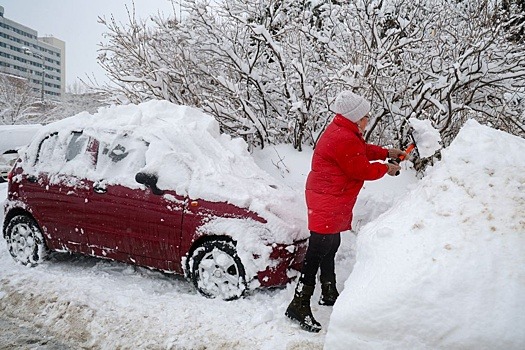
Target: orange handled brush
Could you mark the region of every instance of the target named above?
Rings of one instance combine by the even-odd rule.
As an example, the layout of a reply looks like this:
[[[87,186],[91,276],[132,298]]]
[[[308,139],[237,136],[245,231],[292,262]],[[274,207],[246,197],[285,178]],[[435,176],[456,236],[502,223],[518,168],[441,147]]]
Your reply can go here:
[[[407,154],[407,157],[415,147],[415,145],[416,144],[412,143],[405,149],[405,153]],[[405,160],[406,157],[402,155],[395,160],[398,164],[399,163],[404,160]]]
[[[394,160],[393,159],[389,160],[389,163],[393,163],[398,164],[406,158],[411,152],[415,147],[415,143],[411,143],[405,150],[405,154],[406,152],[407,156],[400,155],[399,157]],[[400,173],[398,170],[395,175],[398,176]]]

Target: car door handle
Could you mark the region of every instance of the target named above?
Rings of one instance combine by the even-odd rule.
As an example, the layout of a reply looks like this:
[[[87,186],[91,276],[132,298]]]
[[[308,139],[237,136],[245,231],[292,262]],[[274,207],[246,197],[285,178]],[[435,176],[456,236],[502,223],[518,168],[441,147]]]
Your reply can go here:
[[[103,194],[107,192],[107,188],[98,186],[94,186],[93,189],[95,193]]]

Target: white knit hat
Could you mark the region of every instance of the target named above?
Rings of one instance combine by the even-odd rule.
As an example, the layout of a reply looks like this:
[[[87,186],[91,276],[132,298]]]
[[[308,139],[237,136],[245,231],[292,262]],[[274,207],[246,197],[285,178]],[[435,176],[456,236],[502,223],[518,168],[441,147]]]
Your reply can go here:
[[[370,110],[370,106],[369,102],[362,97],[350,91],[345,90],[339,93],[335,101],[334,111],[338,114],[342,115],[354,123],[358,121],[368,114]]]

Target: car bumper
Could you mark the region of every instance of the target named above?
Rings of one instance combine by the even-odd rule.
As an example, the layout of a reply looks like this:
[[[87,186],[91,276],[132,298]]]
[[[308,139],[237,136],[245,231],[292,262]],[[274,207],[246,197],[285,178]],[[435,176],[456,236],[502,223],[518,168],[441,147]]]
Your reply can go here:
[[[270,260],[274,263],[263,271],[258,272],[257,277],[261,287],[275,287],[285,285],[293,279],[301,269],[308,244],[308,240],[306,239],[301,241],[296,242],[292,245],[276,245],[272,248],[272,252],[270,255]]]

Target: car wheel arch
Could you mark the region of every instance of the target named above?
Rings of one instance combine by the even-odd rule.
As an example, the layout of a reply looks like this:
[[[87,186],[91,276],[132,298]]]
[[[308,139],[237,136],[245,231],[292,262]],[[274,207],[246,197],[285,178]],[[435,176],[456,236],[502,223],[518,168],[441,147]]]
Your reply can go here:
[[[235,241],[229,236],[207,236],[210,238],[200,240],[200,244],[196,246],[186,260],[189,279],[200,293],[209,298],[220,298],[226,301],[234,300],[240,298],[250,289],[246,279],[246,271],[243,263],[237,252],[237,246]]]
[[[42,228],[38,222],[32,214],[26,209],[15,207],[17,208],[13,208],[7,212],[4,216],[3,229],[3,237],[5,238],[7,233],[6,229],[9,223],[13,218],[17,216],[22,215],[26,216],[33,220],[41,231],[44,232]]]
[[[202,235],[195,239],[192,244],[190,248],[184,257],[184,264],[183,262],[184,270],[184,274],[186,278],[191,279],[192,269],[190,265],[190,261],[196,249],[203,246],[206,242],[217,241],[224,241],[233,243],[236,247],[237,243],[232,237],[225,234],[215,234],[213,235]]]
[[[37,265],[46,259],[50,251],[47,245],[42,229],[32,215],[27,212],[22,211],[6,220],[7,224],[4,227],[4,238],[6,239],[9,252],[16,262],[26,266],[33,267]]]

